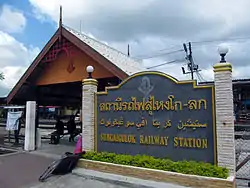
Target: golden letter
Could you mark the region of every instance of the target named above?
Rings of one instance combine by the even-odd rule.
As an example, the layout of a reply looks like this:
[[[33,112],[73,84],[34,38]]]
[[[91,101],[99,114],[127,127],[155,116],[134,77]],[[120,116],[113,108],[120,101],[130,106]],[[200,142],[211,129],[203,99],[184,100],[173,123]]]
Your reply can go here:
[[[117,109],[117,110],[121,111],[122,109],[122,99],[123,98],[120,97],[116,98],[116,102],[118,102]]]
[[[160,139],[160,145],[165,145],[165,144],[164,140],[165,141],[164,139],[165,138],[161,136]]]
[[[183,109],[182,106],[182,102],[181,101],[177,101],[173,104],[175,104],[175,110],[182,110]]]
[[[203,106],[205,110],[206,108],[207,110],[207,103],[205,99],[200,99],[198,102],[199,108],[200,110],[202,105]]]
[[[144,97],[142,102],[137,102],[136,105],[138,111],[144,111],[145,109],[145,99]]]
[[[148,136],[144,136],[144,144],[149,144],[149,140]]]
[[[142,135],[140,135],[140,144],[144,144],[144,136]]]
[[[158,108],[156,108],[155,97],[154,96],[150,96],[149,100],[152,101],[153,106],[152,104],[153,108],[153,112],[154,111]]]
[[[152,125],[153,123],[153,126],[159,128],[160,126],[160,122],[155,120],[154,118]]]
[[[179,137],[179,143],[182,148],[183,145],[183,138],[181,137]]]
[[[135,135],[131,135],[132,137],[131,141],[132,139],[132,143],[136,144],[134,143],[136,143],[136,139]]]
[[[197,138],[199,139],[196,139],[196,146],[199,148],[201,148],[201,139]]]
[[[184,138],[183,145],[185,147],[189,147],[188,143],[186,138]]]
[[[111,134],[107,134],[106,137],[108,142],[112,142],[113,141],[112,136]]]
[[[165,109],[164,108],[164,102],[162,101],[155,101],[156,109],[157,111]]]
[[[153,101],[150,101],[150,100],[146,102],[145,105],[145,110],[149,112],[150,115],[152,115],[153,107]]]
[[[197,108],[197,101],[195,100],[189,100],[188,103],[188,108],[191,110],[196,110]]]
[[[101,136],[101,141],[106,141],[105,136],[106,135],[102,133]]]
[[[105,111],[110,111],[111,109],[112,103],[105,103]]]
[[[202,148],[207,148],[208,146],[208,140],[206,139],[202,139]]]
[[[127,135],[123,135],[124,142],[127,143],[128,141]]]
[[[113,108],[114,111],[118,111],[119,107],[119,104],[117,102],[113,102],[112,104]]]
[[[167,120],[165,124],[164,128],[168,128],[171,127],[171,120]]]
[[[192,140],[194,139],[190,138],[187,138],[189,147],[193,147],[193,145]]]
[[[178,145],[178,137],[174,137],[174,146],[177,147],[178,147],[179,143]]]
[[[168,138],[170,137],[164,137],[165,143],[165,145],[168,145]]]
[[[103,117],[100,121],[100,124],[103,125],[105,124],[105,119]]]
[[[128,103],[126,102],[122,102],[121,106],[122,104],[122,110],[125,111],[128,109]]]
[[[99,107],[100,111],[105,111],[105,103],[100,103]]]
[[[154,140],[155,144],[159,145],[160,143],[160,137],[158,136],[154,136]]]
[[[175,110],[175,106],[173,104],[174,95],[169,95],[168,97],[168,101],[165,102],[164,106],[166,110]]]

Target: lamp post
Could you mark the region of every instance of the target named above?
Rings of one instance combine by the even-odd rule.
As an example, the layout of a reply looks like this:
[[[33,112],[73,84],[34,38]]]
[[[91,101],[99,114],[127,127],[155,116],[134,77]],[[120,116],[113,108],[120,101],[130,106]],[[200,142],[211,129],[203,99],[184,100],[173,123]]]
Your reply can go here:
[[[232,81],[232,65],[228,62],[226,62],[225,57],[229,50],[227,44],[221,44],[218,48],[218,52],[221,57],[221,60],[213,66],[214,70],[214,91],[215,111],[216,119],[215,117],[216,125],[215,127],[216,131],[217,159],[217,165],[221,167],[226,167],[229,171],[230,176],[235,177],[236,171],[235,149],[234,128],[234,115]]]
[[[219,44],[218,51],[219,55],[220,53],[221,58],[220,63],[225,63],[226,62],[225,57],[229,50],[228,46],[225,44],[221,44],[220,46]]]
[[[92,79],[92,74],[94,70],[94,67],[90,65],[88,66],[87,66],[86,70],[88,74],[88,78],[87,76],[88,79]]]

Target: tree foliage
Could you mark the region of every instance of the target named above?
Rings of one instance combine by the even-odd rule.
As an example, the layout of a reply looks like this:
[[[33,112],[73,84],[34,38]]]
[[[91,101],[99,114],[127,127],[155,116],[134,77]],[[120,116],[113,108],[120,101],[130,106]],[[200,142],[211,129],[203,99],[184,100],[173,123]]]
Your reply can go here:
[[[0,80],[4,80],[5,78],[3,73],[1,71],[0,76]]]

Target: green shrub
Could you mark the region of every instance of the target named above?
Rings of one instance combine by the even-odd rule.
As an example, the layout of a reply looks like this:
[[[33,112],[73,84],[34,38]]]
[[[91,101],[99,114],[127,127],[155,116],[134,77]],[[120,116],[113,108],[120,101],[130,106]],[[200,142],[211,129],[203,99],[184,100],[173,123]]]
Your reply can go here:
[[[148,168],[181,173],[186,174],[190,174],[211,177],[224,178],[225,180],[228,176],[228,169],[216,166],[208,163],[191,161],[179,161],[175,162],[168,159],[155,158],[151,156],[141,155],[132,156],[130,155],[119,154],[104,152],[96,153],[98,152],[87,152],[83,156],[84,159],[99,161],[112,163],[140,167]]]

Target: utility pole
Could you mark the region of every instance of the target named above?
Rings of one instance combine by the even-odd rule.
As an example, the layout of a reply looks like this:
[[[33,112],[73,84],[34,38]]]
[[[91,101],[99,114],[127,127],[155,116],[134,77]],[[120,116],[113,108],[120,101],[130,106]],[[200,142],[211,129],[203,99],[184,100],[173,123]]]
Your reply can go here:
[[[59,22],[59,41],[61,44],[62,38],[62,7],[60,4],[60,11],[59,15],[60,13]]]
[[[191,74],[191,78],[193,81],[194,77],[194,73],[197,72],[201,71],[199,70],[198,69],[198,65],[194,64],[192,53],[192,49],[191,42],[189,42],[188,45],[188,50],[186,45],[187,44],[183,43],[184,50],[186,54],[186,59],[188,62],[188,70],[191,72],[186,72],[184,67],[182,67],[182,70],[183,74]],[[189,54],[188,52],[189,50]]]
[[[128,47],[127,52],[128,58],[130,55],[130,47],[128,43]]]
[[[80,32],[81,34],[82,24],[82,20],[80,20]]]
[[[192,54],[192,49],[191,42],[189,42],[189,57],[188,55],[189,62],[188,66],[191,73],[191,77],[192,81],[194,78],[193,73],[194,75],[194,71],[193,67],[194,69],[194,64]]]

